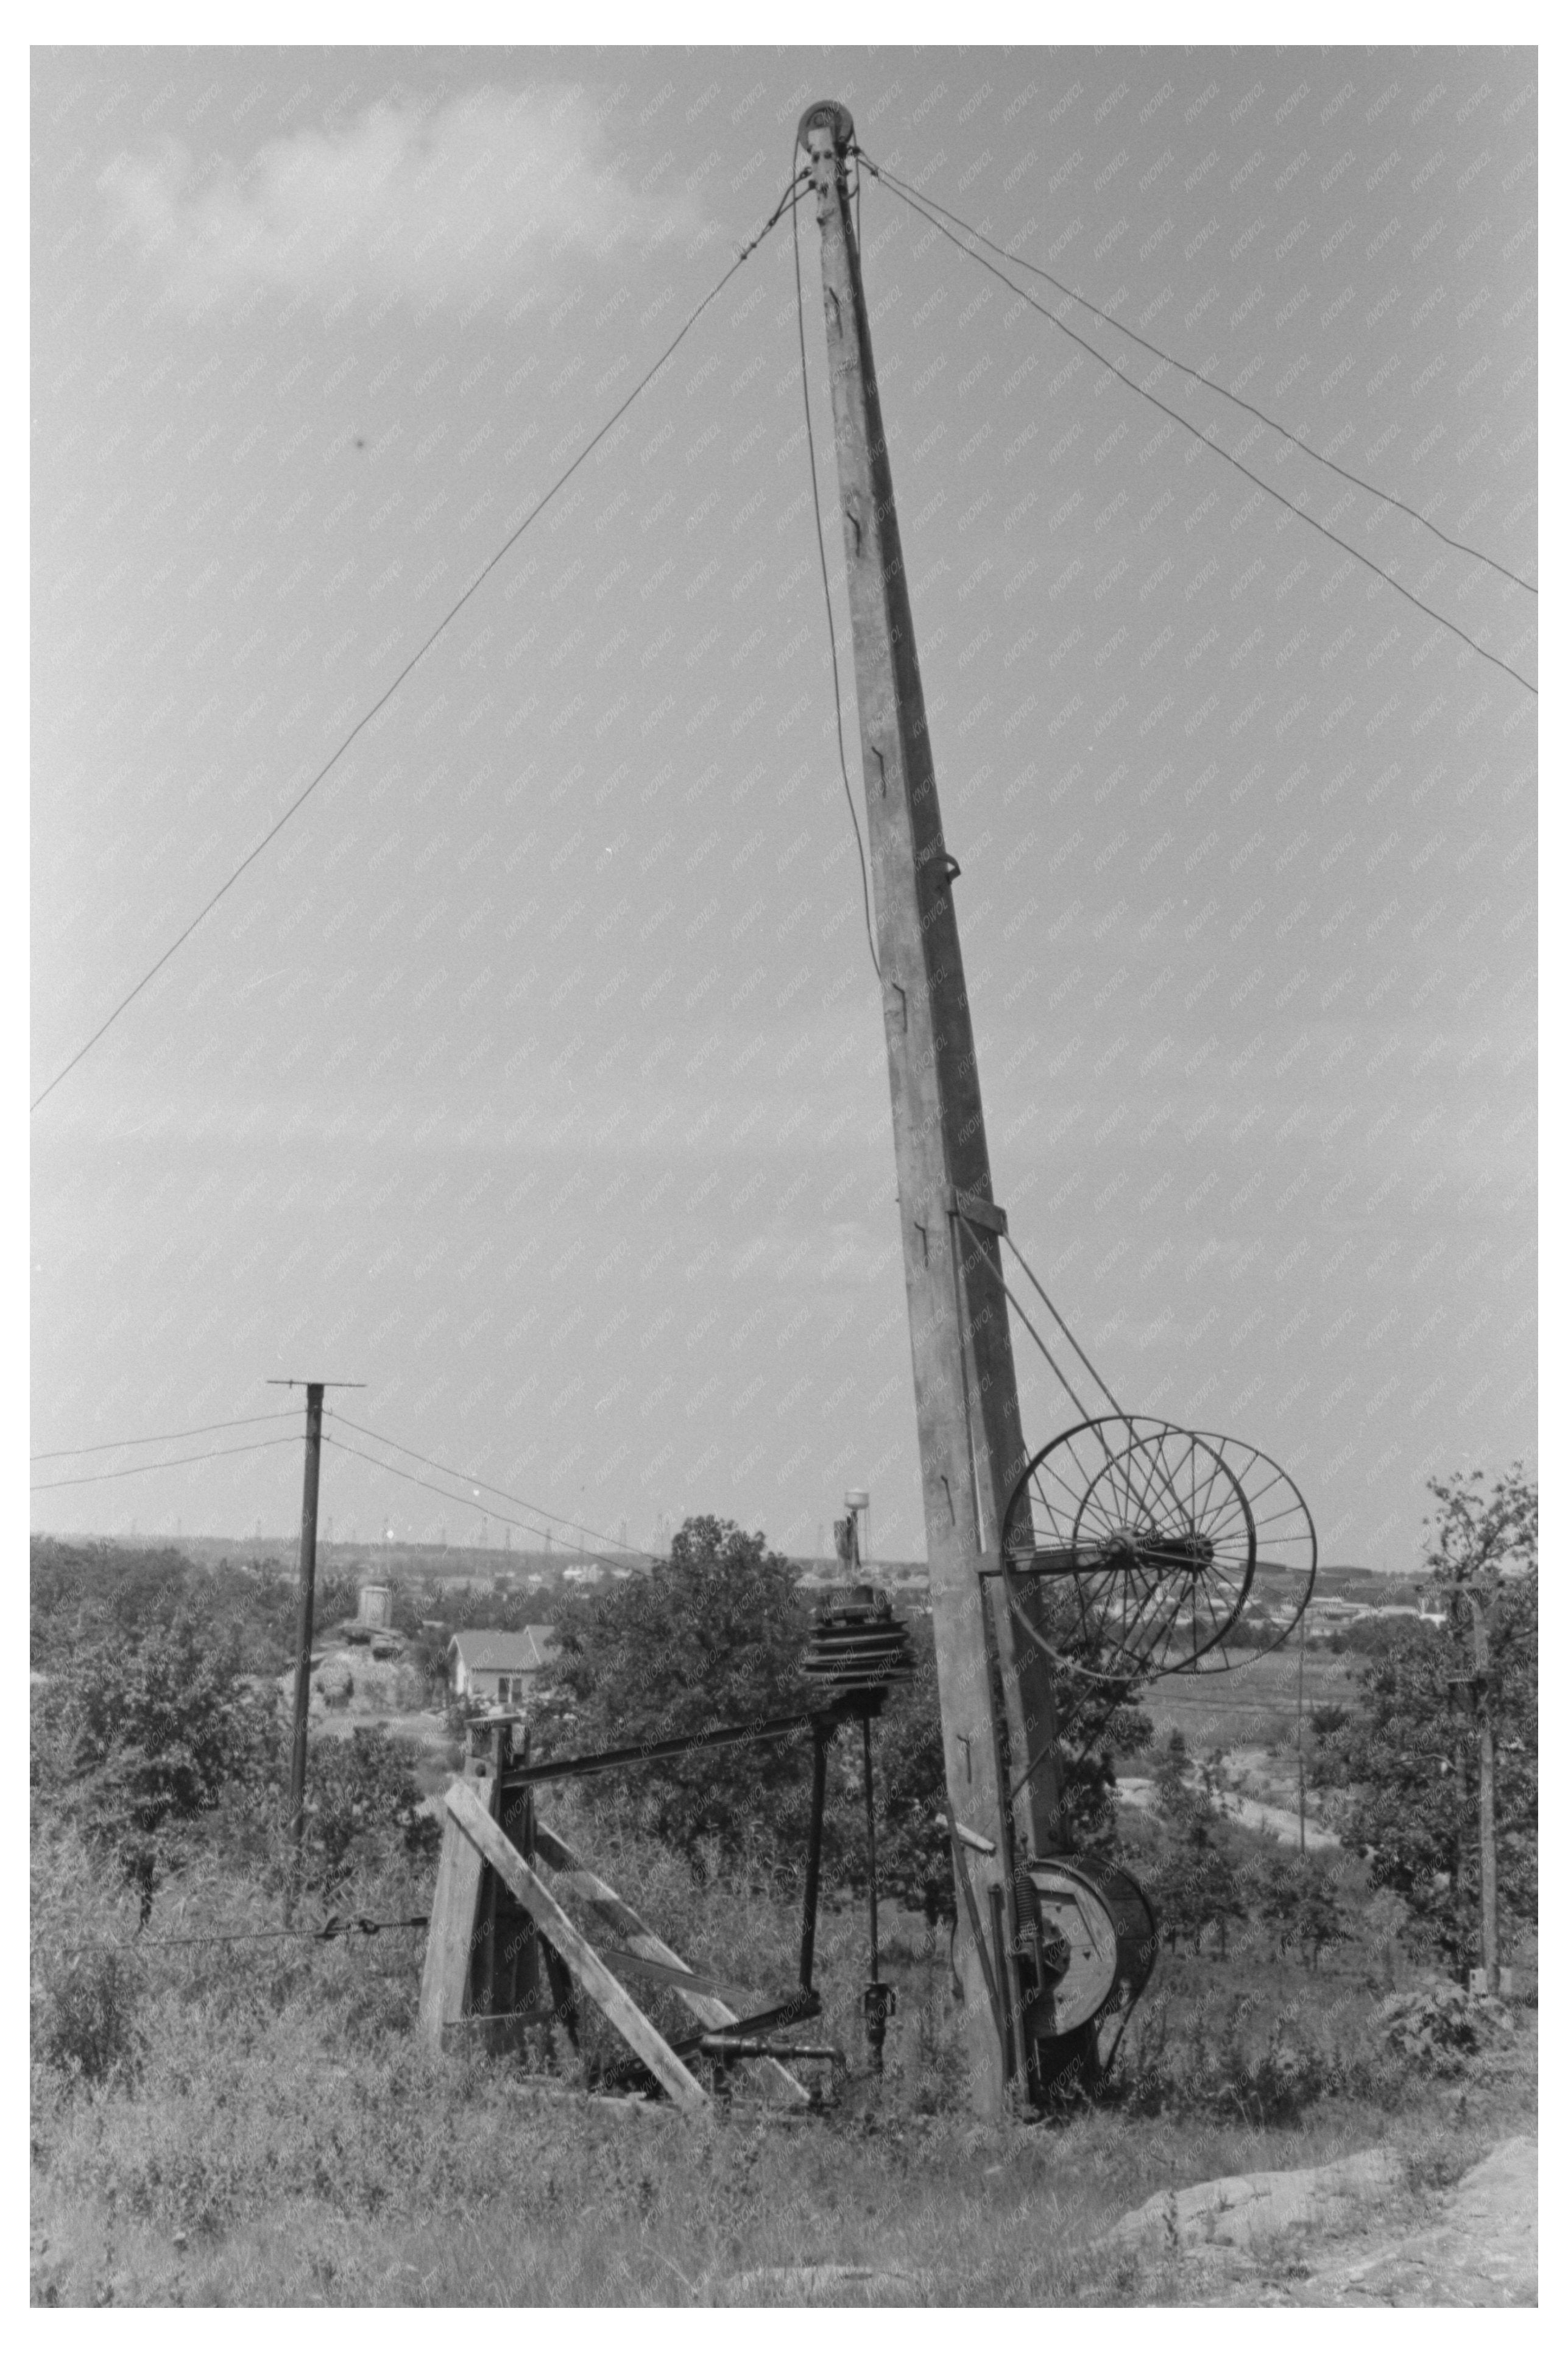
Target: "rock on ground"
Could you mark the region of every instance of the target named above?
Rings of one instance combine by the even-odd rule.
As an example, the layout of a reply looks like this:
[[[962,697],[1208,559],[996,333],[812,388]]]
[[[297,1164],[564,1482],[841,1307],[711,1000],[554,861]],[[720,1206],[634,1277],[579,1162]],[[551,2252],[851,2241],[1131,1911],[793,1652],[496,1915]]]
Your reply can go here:
[[[1316,2168],[1285,2171],[1264,2171],[1224,2179],[1156,2195],[1121,2220],[1108,2236],[1166,2254],[1184,2253],[1213,2245],[1246,2248],[1296,2223],[1331,2229],[1375,2193],[1395,2187],[1403,2179],[1403,2168],[1390,2152],[1372,2149]]]
[[[1533,2306],[1538,2300],[1537,2144],[1523,2136],[1501,2144],[1450,2189],[1433,2199],[1410,2189],[1406,2167],[1392,2152],[1372,2149],[1323,2167],[1236,2177],[1157,2196],[1121,2221],[1108,2239],[1161,2265],[1167,2275],[1157,2300],[1214,2305],[1485,2308]]]
[[[1368,2248],[1332,2253],[1303,2287],[1318,2289],[1291,2300],[1347,2306],[1501,2307],[1536,2306],[1538,2299],[1538,2156],[1536,2140],[1520,2137],[1497,2147],[1446,2196],[1436,2223],[1381,2238]]]

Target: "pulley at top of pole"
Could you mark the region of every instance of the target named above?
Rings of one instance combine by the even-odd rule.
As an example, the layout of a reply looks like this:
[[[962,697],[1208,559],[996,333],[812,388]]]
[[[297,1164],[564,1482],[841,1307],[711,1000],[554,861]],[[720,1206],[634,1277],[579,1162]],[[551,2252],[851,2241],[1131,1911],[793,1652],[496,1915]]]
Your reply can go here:
[[[831,132],[836,152],[841,158],[849,152],[854,141],[854,123],[850,111],[842,102],[835,100],[824,100],[816,102],[803,113],[797,130],[796,146],[809,154],[814,153],[810,135],[813,132],[826,130]]]

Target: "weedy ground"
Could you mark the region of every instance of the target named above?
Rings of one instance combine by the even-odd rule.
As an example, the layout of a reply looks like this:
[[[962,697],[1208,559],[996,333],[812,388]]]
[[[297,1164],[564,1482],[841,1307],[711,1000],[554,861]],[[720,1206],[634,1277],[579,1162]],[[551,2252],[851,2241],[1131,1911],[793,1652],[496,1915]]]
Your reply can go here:
[[[415,1931],[323,1944],[239,1943],[106,1954],[67,1949],[80,1940],[132,1936],[135,1916],[69,1847],[52,1842],[36,1861],[32,2154],[33,2300],[49,2305],[699,2305],[727,2301],[736,2274],[812,2263],[900,2274],[900,2298],[933,2305],[1149,2304],[1184,2300],[1180,2265],[1141,2263],[1098,2242],[1118,2217],[1153,2194],[1220,2175],[1314,2164],[1375,2145],[1401,2152],[1415,2198],[1438,2191],[1533,2115],[1534,2010],[1521,2006],[1498,2048],[1446,2074],[1391,2060],[1373,2030],[1384,1965],[1352,1946],[1312,1973],[1239,1940],[1226,1959],[1165,1957],[1120,2054],[1117,2100],[1053,2122],[978,2126],[965,2112],[946,1934],[906,1914],[889,1925],[889,1968],[900,1996],[880,2084],[866,2077],[858,2017],[865,1930],[858,1909],[828,1912],[818,1946],[828,2013],[810,2030],[849,2053],[851,2074],[824,2113],[789,2123],[743,2094],[693,2124],[660,2108],[611,2109],[561,2088],[547,2095],[514,2063],[468,2052],[431,2059],[413,2035],[424,1939]],[[705,1883],[666,1852],[575,1821],[559,1807],[555,1818],[687,1958],[767,1992],[789,1985],[797,1925],[784,1894],[731,1873]],[[159,1895],[146,1937],[275,1926],[278,1906],[237,1875],[197,1865]],[[386,1918],[426,1907],[432,1868],[390,1863],[363,1875],[338,1908]],[[744,2300],[788,2301],[790,2290],[761,2284]]]

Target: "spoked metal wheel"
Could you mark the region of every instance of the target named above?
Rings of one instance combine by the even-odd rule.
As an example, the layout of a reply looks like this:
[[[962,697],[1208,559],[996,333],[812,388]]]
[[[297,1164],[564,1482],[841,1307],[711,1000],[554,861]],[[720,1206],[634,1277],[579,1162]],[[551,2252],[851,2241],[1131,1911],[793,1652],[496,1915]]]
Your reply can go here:
[[[1086,1422],[1061,1434],[1030,1461],[1013,1492],[1003,1525],[1002,1567],[1010,1606],[1032,1641],[1073,1673],[1111,1684],[1188,1669],[1223,1644],[1235,1627],[1252,1585],[1258,1550],[1256,1525],[1246,1486],[1224,1454],[1226,1442],[1153,1419],[1117,1415]]]
[[[1247,1442],[1213,1433],[1201,1433],[1203,1443],[1215,1451],[1247,1498],[1257,1535],[1257,1564],[1245,1614],[1188,1665],[1192,1672],[1217,1672],[1245,1664],[1281,1647],[1298,1628],[1314,1587],[1317,1560],[1316,1534],[1310,1513],[1295,1483],[1278,1463]]]

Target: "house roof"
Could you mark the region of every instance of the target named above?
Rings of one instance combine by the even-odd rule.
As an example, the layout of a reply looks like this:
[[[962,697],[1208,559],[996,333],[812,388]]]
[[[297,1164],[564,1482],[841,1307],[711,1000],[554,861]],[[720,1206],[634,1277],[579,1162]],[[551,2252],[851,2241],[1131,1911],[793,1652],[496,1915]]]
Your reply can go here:
[[[467,1669],[504,1672],[532,1672],[544,1666],[554,1648],[554,1633],[552,1626],[531,1624],[514,1631],[494,1629],[468,1629],[454,1635],[448,1648],[459,1656]]]

